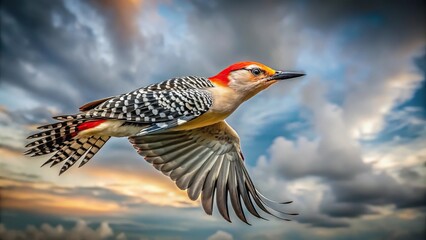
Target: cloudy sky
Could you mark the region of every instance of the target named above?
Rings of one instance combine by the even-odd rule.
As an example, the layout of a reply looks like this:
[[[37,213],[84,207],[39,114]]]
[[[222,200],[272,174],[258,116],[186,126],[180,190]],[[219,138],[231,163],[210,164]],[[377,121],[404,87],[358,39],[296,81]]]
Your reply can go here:
[[[152,1],[76,0],[42,1],[0,1],[0,235],[7,238],[59,239],[143,239],[423,239],[425,232],[426,192],[426,89],[425,84],[426,62],[426,22],[424,1],[180,1],[176,0]],[[239,222],[235,215],[231,216],[233,223],[228,223],[216,212],[211,216],[205,215],[198,201],[193,202],[166,177],[159,173],[136,153],[125,138],[110,141],[93,160],[82,168],[74,168],[59,177],[59,169],[40,168],[46,157],[32,159],[22,156],[26,136],[35,130],[37,124],[50,122],[52,115],[76,112],[79,106],[89,101],[125,92],[173,77],[188,75],[211,76],[230,64],[244,60],[259,61],[276,69],[289,70],[303,70],[307,77],[278,84],[250,100],[229,118],[229,122],[240,134],[248,168],[257,187],[267,196],[280,201],[294,200],[289,209],[301,213],[290,222],[249,218],[252,227]]]

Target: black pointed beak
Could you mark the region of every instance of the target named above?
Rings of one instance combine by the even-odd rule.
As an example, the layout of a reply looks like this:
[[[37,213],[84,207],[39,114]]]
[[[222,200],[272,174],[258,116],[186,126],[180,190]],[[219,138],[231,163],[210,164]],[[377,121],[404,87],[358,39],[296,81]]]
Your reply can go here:
[[[276,71],[274,75],[273,75],[267,80],[284,80],[293,78],[300,77],[305,75],[305,73],[292,71]]]

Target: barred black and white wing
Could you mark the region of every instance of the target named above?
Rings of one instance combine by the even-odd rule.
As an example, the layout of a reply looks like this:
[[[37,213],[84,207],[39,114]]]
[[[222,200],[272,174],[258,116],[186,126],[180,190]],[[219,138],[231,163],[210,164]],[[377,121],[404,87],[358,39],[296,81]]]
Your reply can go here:
[[[258,208],[269,214],[288,221],[285,215],[297,215],[283,212],[277,209],[280,204],[286,204],[291,202],[280,203],[274,202],[266,198],[259,193],[252,182],[243,162],[243,158],[240,148],[238,135],[225,121],[213,125],[187,131],[170,131],[142,136],[128,137],[130,141],[138,152],[142,156],[157,169],[172,179],[180,189],[186,190],[190,199],[195,201],[201,193],[202,206],[207,214],[212,215],[215,193],[216,195],[216,204],[220,213],[226,220],[230,221],[228,209],[228,197],[238,218],[248,224],[243,208],[243,204],[251,214],[259,218],[264,218],[255,210]]]
[[[175,78],[156,84],[151,85],[125,94],[92,102],[85,105],[79,109],[88,110],[80,115],[81,118],[95,118],[125,120],[130,123],[145,124],[148,126],[142,134],[146,134],[180,125],[197,117],[208,111],[212,104],[212,98],[211,93],[205,89],[214,86],[208,79],[199,77],[187,76],[189,77]]]

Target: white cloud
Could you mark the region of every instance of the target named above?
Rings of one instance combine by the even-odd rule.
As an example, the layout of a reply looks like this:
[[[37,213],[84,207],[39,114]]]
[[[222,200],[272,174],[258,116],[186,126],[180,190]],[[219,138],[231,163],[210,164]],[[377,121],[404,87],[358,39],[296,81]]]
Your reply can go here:
[[[269,150],[270,158],[270,162],[265,162],[264,158],[258,163],[259,167],[267,167],[273,165],[270,170],[276,173],[287,178],[301,178],[305,176],[320,176],[326,178],[339,178],[352,176],[367,169],[361,159],[359,146],[355,140],[351,138],[348,132],[346,124],[343,120],[341,108],[328,102],[324,98],[323,85],[319,82],[313,82],[303,87],[303,101],[305,105],[312,113],[312,123],[317,136],[316,138],[311,140],[304,137],[299,137],[295,140],[289,140],[283,137],[276,138]]]
[[[127,240],[126,234],[122,232],[120,233],[116,236],[116,240]]]
[[[102,238],[106,238],[113,235],[113,231],[110,227],[108,223],[109,222],[102,222],[97,230],[96,230],[100,237]]]
[[[110,237],[114,237],[113,231],[107,222],[101,222],[98,228],[93,228],[88,225],[84,220],[78,220],[73,228],[69,229],[65,229],[62,225],[58,225],[54,227],[46,223],[43,224],[38,228],[32,225],[27,226],[26,230],[18,230],[8,229],[4,224],[0,224],[0,234],[2,237],[2,239],[9,240],[27,239],[40,240],[50,239],[67,240],[100,240],[105,239]],[[121,233],[116,235],[116,239],[126,239],[125,234]]]
[[[207,238],[207,240],[233,240],[233,236],[229,233],[221,230],[219,230],[212,235]]]

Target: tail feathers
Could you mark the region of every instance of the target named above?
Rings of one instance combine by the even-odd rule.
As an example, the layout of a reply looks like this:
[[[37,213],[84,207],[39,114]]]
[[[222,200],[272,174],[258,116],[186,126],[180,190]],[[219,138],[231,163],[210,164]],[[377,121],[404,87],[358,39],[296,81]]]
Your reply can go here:
[[[28,155],[37,156],[47,154],[56,151],[61,148],[62,145],[67,143],[71,141],[73,137],[77,134],[78,128],[79,123],[75,123],[74,125],[68,125],[39,133],[29,136],[28,139],[41,138],[26,145],[29,149],[24,154]]]
[[[55,119],[60,121],[62,122],[53,123],[41,126],[36,129],[56,129],[68,126],[72,126],[77,125],[86,121],[88,120],[79,115],[75,115],[73,116],[68,116],[68,118],[65,117],[67,116],[62,116],[52,117]],[[31,136],[27,138],[30,138],[34,135]]]
[[[109,139],[111,137],[107,136],[100,136],[96,138],[93,137],[88,140],[89,144],[91,144],[91,148],[89,149],[88,150],[85,156],[85,157],[80,164],[79,167],[81,167],[87,163],[103,146]]]
[[[76,129],[69,126],[65,126],[63,127],[55,128],[51,130],[44,131],[28,136],[27,139],[32,139],[37,138],[50,136],[61,133],[64,133],[68,131],[71,133],[76,131]],[[27,145],[27,147],[35,145],[36,141]],[[79,123],[77,122],[73,125],[78,125]]]
[[[109,139],[109,136],[92,136],[88,138],[81,138],[74,141],[65,145],[54,155],[41,166],[51,164],[50,168],[64,161],[65,162],[60,171],[60,174],[64,173],[67,170],[72,166],[80,159],[84,157],[82,161],[79,166],[80,167],[87,163],[99,150]]]
[[[28,137],[28,139],[40,138],[26,145],[30,148],[24,154],[34,157],[56,152],[53,156],[48,159],[42,166],[49,164],[51,164],[51,167],[65,161],[60,171],[60,175],[76,163],[79,159],[83,158],[80,167],[87,163],[100,149],[109,139],[109,136],[97,136],[77,137],[78,132],[84,129],[86,129],[98,120],[81,119],[78,115],[64,116],[56,117],[56,119],[60,119],[63,121],[42,126],[38,129],[49,129],[49,130],[34,134]]]

